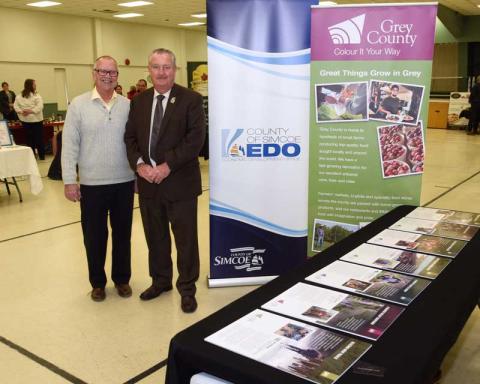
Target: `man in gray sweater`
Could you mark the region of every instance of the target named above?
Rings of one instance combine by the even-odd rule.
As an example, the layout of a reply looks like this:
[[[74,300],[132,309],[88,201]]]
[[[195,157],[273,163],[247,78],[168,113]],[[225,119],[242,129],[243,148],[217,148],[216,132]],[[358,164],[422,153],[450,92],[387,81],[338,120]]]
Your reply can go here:
[[[105,297],[105,287],[107,280],[104,269],[108,236],[107,218],[109,213],[112,233],[112,279],[120,297],[129,297],[133,293],[129,284],[131,273],[131,236],[134,184],[134,174],[128,163],[123,139],[130,106],[129,100],[113,91],[117,85],[118,71],[117,63],[111,56],[102,56],[96,60],[93,69],[94,89],[73,99],[68,109],[63,130],[62,155],[62,175],[65,186],[64,191],[66,198],[73,202],[80,201],[82,229],[87,256],[90,282],[93,289],[90,297],[95,301],[103,301]],[[77,164],[80,184],[77,183]]]

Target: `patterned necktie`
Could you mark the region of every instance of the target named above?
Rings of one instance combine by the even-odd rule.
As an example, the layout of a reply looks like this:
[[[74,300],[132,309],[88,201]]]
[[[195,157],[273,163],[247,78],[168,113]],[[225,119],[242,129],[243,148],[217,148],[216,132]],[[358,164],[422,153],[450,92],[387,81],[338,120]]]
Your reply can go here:
[[[165,96],[163,95],[157,95],[157,101],[154,116],[152,128],[150,146],[150,157],[156,161],[156,155],[155,157],[157,143],[158,141],[160,129],[163,117],[163,108],[162,101]]]

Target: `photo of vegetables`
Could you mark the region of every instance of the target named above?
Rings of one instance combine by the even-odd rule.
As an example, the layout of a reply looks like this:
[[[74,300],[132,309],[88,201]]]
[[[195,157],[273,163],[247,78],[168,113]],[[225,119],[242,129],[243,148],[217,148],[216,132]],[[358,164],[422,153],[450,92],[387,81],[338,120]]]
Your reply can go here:
[[[317,111],[316,119],[317,123],[341,121],[364,121],[368,119],[367,110],[367,104],[368,82],[358,82],[354,83],[315,84],[316,107]]]
[[[386,178],[423,173],[423,167],[425,155],[424,150],[424,134],[421,120],[416,126],[411,126],[402,124],[390,126],[379,126],[377,129],[383,178]]]

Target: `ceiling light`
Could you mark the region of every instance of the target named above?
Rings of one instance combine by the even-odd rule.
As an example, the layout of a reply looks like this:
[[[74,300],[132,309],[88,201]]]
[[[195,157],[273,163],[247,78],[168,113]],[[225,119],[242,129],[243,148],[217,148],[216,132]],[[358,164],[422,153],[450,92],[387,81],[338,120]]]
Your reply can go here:
[[[123,18],[130,18],[144,16],[143,14],[135,13],[125,13],[123,14],[118,14],[114,15],[114,17]]]
[[[191,16],[195,18],[207,18],[207,14],[205,13],[199,13],[197,14],[192,14]]]
[[[180,23],[177,25],[182,26],[194,26],[205,25],[205,23],[203,22],[187,22],[183,23]]]
[[[127,7],[135,7],[149,5],[153,4],[152,2],[146,1],[131,1],[133,2],[121,3],[117,4],[120,6]]]
[[[38,2],[26,4],[29,6],[38,7],[47,7],[59,5],[63,4],[59,2],[47,1],[40,1]]]
[[[337,5],[337,3],[333,1],[319,1],[319,6],[330,6]]]

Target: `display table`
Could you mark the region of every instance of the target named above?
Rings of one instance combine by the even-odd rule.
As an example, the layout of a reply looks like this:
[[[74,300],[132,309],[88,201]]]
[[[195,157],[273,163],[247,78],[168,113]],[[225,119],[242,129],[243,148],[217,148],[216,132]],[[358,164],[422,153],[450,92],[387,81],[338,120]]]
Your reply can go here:
[[[361,358],[357,364],[371,364],[383,370],[383,378],[361,373],[354,366],[338,379],[337,384],[425,384],[434,377],[445,355],[454,343],[478,301],[480,293],[480,236],[476,235],[448,266],[406,309],[401,315]],[[205,342],[204,338],[223,328],[250,312],[259,308],[268,301],[311,274],[329,264],[365,242],[413,210],[414,206],[400,206],[308,261],[297,269],[285,274],[252,292],[176,335],[171,341],[169,352],[166,382],[170,384],[189,383],[193,375],[203,372],[234,383],[263,384],[279,383],[294,384],[311,382]]]
[[[43,184],[41,178],[35,158],[30,147],[20,146],[12,146],[10,147],[2,147],[0,150],[0,180],[6,184],[9,193],[9,184],[15,186],[19,194],[20,200],[22,202],[22,197],[20,189],[14,177],[28,175],[29,177],[31,192],[36,195],[40,193],[43,188]],[[8,177],[12,179],[12,181],[8,181]]]
[[[52,138],[55,132],[59,130],[64,125],[64,121],[54,121],[50,122],[43,122],[43,131],[42,135],[44,144],[47,144]],[[9,123],[8,125],[14,137],[15,143],[22,145],[28,145],[27,139],[27,135],[20,121],[14,123]]]

